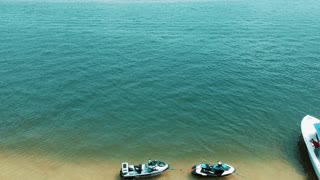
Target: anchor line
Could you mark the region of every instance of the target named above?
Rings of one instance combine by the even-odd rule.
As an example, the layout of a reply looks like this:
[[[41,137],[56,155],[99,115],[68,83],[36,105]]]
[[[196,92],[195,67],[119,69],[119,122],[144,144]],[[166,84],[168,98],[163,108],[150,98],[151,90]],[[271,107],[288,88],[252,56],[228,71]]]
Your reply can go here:
[[[248,179],[247,177],[241,175],[236,172],[235,173],[235,174],[243,178]]]
[[[171,168],[167,170],[179,171],[182,172],[190,172],[193,170],[191,169],[181,169],[183,168],[177,169]]]

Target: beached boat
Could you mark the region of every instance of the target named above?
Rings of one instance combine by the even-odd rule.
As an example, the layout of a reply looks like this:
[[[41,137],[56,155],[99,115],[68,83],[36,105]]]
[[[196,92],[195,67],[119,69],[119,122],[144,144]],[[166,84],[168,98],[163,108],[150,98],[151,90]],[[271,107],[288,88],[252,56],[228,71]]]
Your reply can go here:
[[[206,164],[202,164],[196,165],[192,167],[192,171],[191,173],[195,175],[211,177],[217,177],[226,176],[231,174],[235,172],[235,168],[227,164],[221,163],[220,161],[216,164],[212,165]]]
[[[312,140],[319,142],[320,130],[320,120],[319,120],[316,118],[309,115],[308,115],[304,117],[301,122],[301,130],[304,141],[306,145],[311,163],[313,166],[318,179],[320,179],[320,164],[319,160],[320,154],[317,152],[319,152],[319,148],[315,149],[314,144],[313,146]]]
[[[169,164],[160,161],[154,160],[149,160],[149,162],[144,164],[133,165],[129,165],[128,162],[123,162],[121,166],[120,175],[121,178],[124,179],[129,179],[138,178],[149,177],[159,175],[165,171],[169,168]]]

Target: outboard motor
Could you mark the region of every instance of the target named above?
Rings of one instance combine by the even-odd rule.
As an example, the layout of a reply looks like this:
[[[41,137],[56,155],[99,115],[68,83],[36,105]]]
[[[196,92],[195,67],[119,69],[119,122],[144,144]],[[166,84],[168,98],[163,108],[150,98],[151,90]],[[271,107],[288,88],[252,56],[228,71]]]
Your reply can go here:
[[[121,171],[122,175],[124,175],[128,173],[129,171],[128,167],[128,163],[126,162],[121,164],[123,165],[122,166]]]

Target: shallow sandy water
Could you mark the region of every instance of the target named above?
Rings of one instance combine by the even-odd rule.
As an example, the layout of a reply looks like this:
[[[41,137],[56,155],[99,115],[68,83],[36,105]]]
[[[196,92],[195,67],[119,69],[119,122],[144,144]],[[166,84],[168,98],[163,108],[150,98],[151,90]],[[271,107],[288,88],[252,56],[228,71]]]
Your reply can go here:
[[[47,180],[56,179],[66,179],[89,180],[93,179],[97,180],[114,179],[120,179],[118,176],[121,161],[115,161],[103,162],[94,160],[93,162],[84,161],[74,162],[65,162],[51,158],[43,157],[38,155],[12,154],[4,153],[0,155],[0,179],[16,180],[21,179],[28,180],[49,179]],[[236,167],[237,170],[235,174],[219,179],[237,180],[246,179],[252,179],[267,180],[271,179],[294,180],[300,180],[307,179],[305,174],[297,171],[296,169],[285,162],[280,160],[273,160],[266,162],[261,162],[249,160],[243,160],[241,161],[228,162]],[[172,162],[170,164],[170,170],[157,177],[150,179],[165,180],[185,179],[189,180],[198,179],[204,179],[190,175],[190,167],[197,163],[193,160],[182,160],[184,161]],[[139,162],[133,162],[134,164]]]

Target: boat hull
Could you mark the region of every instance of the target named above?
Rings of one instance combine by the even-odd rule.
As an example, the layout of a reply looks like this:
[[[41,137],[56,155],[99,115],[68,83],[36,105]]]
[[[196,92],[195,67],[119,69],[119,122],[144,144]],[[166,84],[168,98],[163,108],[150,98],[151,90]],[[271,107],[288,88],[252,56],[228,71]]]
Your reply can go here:
[[[144,178],[156,176],[160,175],[162,172],[160,172],[158,173],[147,174],[141,175],[133,175],[131,176],[132,175],[125,176],[121,176],[120,174],[121,179],[131,179]]]
[[[316,174],[319,180],[320,178],[320,164],[319,159],[320,153],[317,157],[315,150],[310,141],[312,139],[318,139],[319,135],[317,137],[317,132],[315,127],[314,126],[315,124],[319,124],[320,122],[317,118],[308,115],[304,117],[301,122],[301,132],[308,151],[309,158]]]
[[[192,172],[191,172],[193,175],[205,177],[220,177],[227,176],[232,174],[236,171],[235,168],[227,164],[223,164],[229,168],[229,169],[224,171],[220,173],[213,172],[209,171],[204,171],[201,164],[198,165],[196,165],[192,167]]]
[[[153,160],[155,161],[149,161],[149,163],[143,164],[133,165],[129,165],[127,162],[123,163],[122,162],[122,167],[120,171],[120,175],[121,179],[130,179],[143,178],[157,176],[161,174],[165,171],[169,169],[169,164],[159,161]]]

